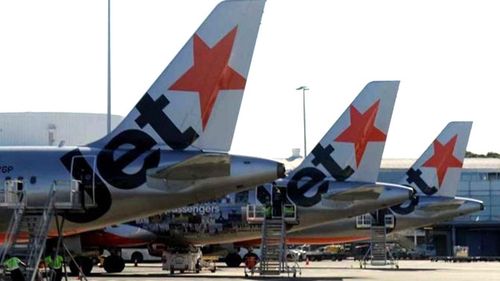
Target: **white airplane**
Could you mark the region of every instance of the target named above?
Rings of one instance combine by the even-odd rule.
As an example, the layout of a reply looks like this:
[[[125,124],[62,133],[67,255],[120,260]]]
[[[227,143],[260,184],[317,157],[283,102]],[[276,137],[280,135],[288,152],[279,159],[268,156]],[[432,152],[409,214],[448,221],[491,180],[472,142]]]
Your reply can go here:
[[[13,211],[5,207],[24,203],[28,208],[45,206],[53,187],[56,191],[56,207],[65,208],[57,213],[65,218],[64,235],[71,235],[159,213],[169,208],[174,208],[197,202],[215,199],[231,192],[247,189],[256,185],[271,181],[284,174],[284,165],[270,160],[227,154],[230,147],[265,3],[264,0],[223,1],[216,7],[116,129],[101,139],[87,145],[75,147],[0,147],[0,160],[3,168],[0,183],[3,190],[0,214],[0,239],[3,244]],[[53,222],[49,229],[49,236],[58,235]],[[28,236],[29,229],[23,228],[21,232]]]
[[[162,243],[196,244],[230,243],[260,238],[260,225],[251,225],[246,219],[260,219],[252,216],[254,210],[267,204],[273,205],[273,215],[280,216],[282,202],[296,206],[297,210],[298,223],[292,226],[293,231],[303,229],[334,220],[362,214],[366,212],[401,203],[414,196],[414,190],[405,186],[375,182],[377,178],[384,146],[399,83],[394,81],[379,81],[369,83],[361,92],[301,164],[284,179],[259,187],[254,190],[232,194],[220,200],[190,206],[165,213],[161,222],[157,223],[147,222],[137,224],[149,231],[143,240],[147,242],[152,233],[170,238]],[[128,226],[123,228],[118,227],[108,228],[103,232],[83,234],[89,248],[118,248],[126,246],[125,237],[133,237],[136,243],[140,235],[140,231],[135,231]],[[237,266],[241,261],[237,255],[231,255],[226,260],[229,266]],[[185,223],[179,223],[175,221],[178,216]],[[190,214],[194,215],[192,220],[186,218]]]
[[[406,173],[405,177],[400,183],[409,184],[417,190],[417,197],[404,203],[357,217],[348,218],[300,231],[293,231],[288,234],[289,243],[302,244],[302,243],[313,244],[342,243],[370,239],[370,225],[382,225],[386,222],[391,222],[386,225],[388,232],[395,232],[407,229],[417,228],[438,223],[482,210],[484,207],[482,201],[455,196],[459,185],[461,170],[466,150],[472,122],[450,122],[423,154]]]

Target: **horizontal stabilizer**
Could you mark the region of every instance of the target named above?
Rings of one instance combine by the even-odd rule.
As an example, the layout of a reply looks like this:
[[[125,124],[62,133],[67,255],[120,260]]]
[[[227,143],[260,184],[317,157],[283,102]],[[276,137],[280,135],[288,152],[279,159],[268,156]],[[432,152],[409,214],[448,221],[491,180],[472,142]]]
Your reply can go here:
[[[168,180],[175,180],[184,181],[199,180],[208,178],[230,176],[230,156],[226,154],[207,153],[203,153],[173,165],[166,167],[161,167],[154,170],[149,173],[150,177]]]
[[[454,199],[449,201],[441,202],[437,202],[425,205],[419,208],[419,210],[430,212],[443,211],[457,209],[466,201],[458,199]]]
[[[363,187],[349,189],[345,191],[323,196],[323,199],[331,200],[336,201],[344,201],[367,200],[374,200],[378,198],[383,191],[384,187],[363,186]]]

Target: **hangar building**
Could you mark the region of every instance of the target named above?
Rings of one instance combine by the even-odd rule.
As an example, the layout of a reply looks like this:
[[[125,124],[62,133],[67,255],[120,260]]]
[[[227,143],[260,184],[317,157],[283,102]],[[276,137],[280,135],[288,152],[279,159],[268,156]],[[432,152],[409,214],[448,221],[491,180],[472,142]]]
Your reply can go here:
[[[45,112],[16,112],[14,113],[0,113],[0,146],[28,146],[33,145],[37,146],[78,145],[89,143],[105,135],[107,128],[107,114],[79,113]],[[122,116],[112,115],[111,121],[113,129],[122,120]]]

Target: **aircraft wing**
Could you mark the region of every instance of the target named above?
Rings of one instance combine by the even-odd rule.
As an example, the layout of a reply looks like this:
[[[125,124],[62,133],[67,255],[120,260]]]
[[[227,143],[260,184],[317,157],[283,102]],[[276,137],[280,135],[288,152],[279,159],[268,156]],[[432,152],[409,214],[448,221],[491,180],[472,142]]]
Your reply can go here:
[[[230,176],[230,156],[225,154],[215,154],[203,153],[205,154],[200,154],[183,161],[167,167],[160,167],[149,172],[148,176],[155,178],[167,180],[184,181],[200,180],[208,178]]]
[[[380,186],[361,186],[363,187],[354,188],[339,192],[333,194],[323,195],[323,199],[329,200],[340,201],[344,201],[367,200],[372,200],[377,199],[384,190],[384,187]]]
[[[455,200],[451,200],[443,202],[437,202],[429,204],[427,204],[419,208],[419,210],[431,212],[440,211],[450,210],[459,208],[464,202],[464,200],[460,200],[454,199]]]

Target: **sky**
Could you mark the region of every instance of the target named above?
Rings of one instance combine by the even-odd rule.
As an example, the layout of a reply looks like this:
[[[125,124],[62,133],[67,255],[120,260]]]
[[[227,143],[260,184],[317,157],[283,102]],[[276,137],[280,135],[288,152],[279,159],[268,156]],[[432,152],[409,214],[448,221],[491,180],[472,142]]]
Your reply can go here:
[[[375,80],[401,80],[383,158],[417,158],[449,121],[474,121],[468,149],[476,153],[500,152],[500,35],[500,2],[480,0],[402,1],[337,0],[267,0],[232,146],[231,153],[282,159],[291,155],[291,148],[303,148],[302,92],[295,89],[305,84],[310,89],[306,95],[307,140],[309,150],[318,142],[367,82]],[[107,50],[107,0],[49,0],[45,1],[25,0],[21,1],[0,1],[0,112],[106,112]],[[112,114],[126,115],[219,1],[211,0],[111,0],[112,92]]]

